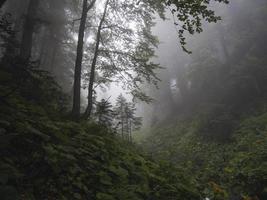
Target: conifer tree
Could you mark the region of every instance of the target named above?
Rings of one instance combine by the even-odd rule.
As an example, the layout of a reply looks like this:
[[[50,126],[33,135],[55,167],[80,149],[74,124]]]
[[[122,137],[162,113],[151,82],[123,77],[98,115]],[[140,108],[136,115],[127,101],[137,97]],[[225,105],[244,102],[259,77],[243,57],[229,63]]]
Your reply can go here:
[[[125,135],[125,107],[127,102],[125,98],[121,93],[116,100],[116,104],[114,110],[115,117],[116,123],[116,129],[118,129],[120,131],[121,135],[122,139],[123,138],[125,137],[124,133]]]
[[[112,126],[113,116],[112,104],[107,100],[103,99],[101,101],[97,103],[96,108],[96,112],[95,114],[97,118],[98,123],[105,126],[110,127]]]
[[[126,98],[121,94],[117,97],[116,104],[114,111],[115,118],[117,123],[117,129],[121,134],[122,138],[129,141],[132,141],[132,132],[139,129],[141,127],[142,123],[142,118],[138,117],[135,115],[136,109],[135,104],[131,102],[127,102]]]

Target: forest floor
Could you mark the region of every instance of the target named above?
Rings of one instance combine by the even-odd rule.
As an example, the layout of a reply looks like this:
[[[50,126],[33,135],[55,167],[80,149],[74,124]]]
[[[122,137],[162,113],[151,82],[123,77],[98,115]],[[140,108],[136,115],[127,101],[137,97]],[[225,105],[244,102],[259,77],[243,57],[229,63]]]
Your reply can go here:
[[[241,199],[248,200],[266,200],[267,166],[267,113],[260,113],[246,117],[240,120],[229,141],[225,142],[217,141],[212,138],[206,140],[201,133],[208,133],[204,122],[198,118],[173,124],[169,126],[155,127],[150,131],[154,133],[143,142],[141,147],[122,140],[111,130],[92,122],[73,122],[66,117],[63,95],[48,76],[34,72],[24,84],[5,97],[1,97],[0,108],[0,194],[1,200],[14,200],[18,199],[33,200],[68,200],[90,199],[99,200],[198,200],[207,197],[216,200]],[[6,94],[20,82],[16,77],[15,73],[0,71],[0,82],[5,83],[0,86],[1,94]]]

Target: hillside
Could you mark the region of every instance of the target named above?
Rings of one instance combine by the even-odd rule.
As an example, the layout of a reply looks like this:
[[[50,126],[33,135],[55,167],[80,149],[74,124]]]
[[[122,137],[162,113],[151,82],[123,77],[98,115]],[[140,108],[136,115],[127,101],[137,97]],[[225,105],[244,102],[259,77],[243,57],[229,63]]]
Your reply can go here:
[[[194,182],[183,173],[167,162],[158,162],[146,156],[132,144],[123,140],[111,130],[95,123],[86,121],[78,123],[69,120],[64,116],[62,100],[56,98],[63,95],[47,73],[29,70],[28,83],[4,98],[1,96],[0,111],[0,153],[1,157],[0,164],[0,194],[1,200],[10,200],[23,199],[27,200],[68,199],[122,200],[169,199],[200,199]],[[16,80],[13,74],[9,71],[0,71],[2,84],[0,88],[3,93],[10,90],[10,80]],[[50,82],[43,81],[49,78]],[[35,87],[30,89],[29,85]]]

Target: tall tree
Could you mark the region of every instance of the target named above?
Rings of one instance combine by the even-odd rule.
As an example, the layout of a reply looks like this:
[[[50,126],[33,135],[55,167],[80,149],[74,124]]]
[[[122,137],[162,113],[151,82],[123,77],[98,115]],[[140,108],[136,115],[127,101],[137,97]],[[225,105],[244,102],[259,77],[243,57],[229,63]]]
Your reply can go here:
[[[24,23],[22,37],[21,45],[20,50],[20,56],[24,61],[28,61],[30,59],[31,55],[33,39],[34,29],[36,21],[37,9],[38,9],[39,1],[40,0],[30,0],[28,7],[27,13],[25,18]]]
[[[97,27],[96,39],[94,42],[95,47],[93,53],[93,57],[89,75],[90,75],[88,90],[88,105],[84,117],[86,118],[90,117],[92,108],[92,100],[94,88],[95,76],[98,61],[102,66],[97,67],[101,74],[108,75],[103,80],[106,78],[111,79],[125,83],[126,87],[130,90],[133,96],[146,101],[152,100],[140,90],[140,84],[146,81],[150,83],[156,84],[158,80],[155,72],[159,67],[159,65],[149,61],[154,55],[154,47],[156,47],[158,42],[156,38],[152,35],[151,28],[153,25],[153,11],[158,9],[160,12],[162,3],[160,4],[154,3],[150,1],[140,1],[137,3],[134,1],[125,1],[111,0],[106,2],[104,14],[103,14]],[[173,13],[178,12],[177,16],[180,21],[184,22],[183,29],[188,31],[192,34],[195,32],[201,32],[201,18],[211,22],[216,22],[220,18],[215,16],[213,12],[204,7],[210,3],[202,0],[198,3],[193,3],[187,0],[181,2],[182,9],[173,10]],[[170,6],[174,4],[180,6],[172,1],[171,1],[166,1],[165,5]],[[179,34],[183,46],[184,42],[183,33]],[[105,11],[110,1],[110,7],[108,14]],[[195,16],[192,20],[188,15]],[[178,15],[182,14],[183,18]],[[105,23],[105,27],[101,26]]]
[[[93,87],[95,82],[95,73],[98,72],[101,76],[100,81],[96,86],[103,84],[107,84],[111,82],[119,82],[129,89],[134,96],[147,100],[151,100],[140,91],[139,83],[140,84],[144,81],[151,82],[155,84],[158,80],[154,71],[159,68],[159,65],[149,61],[154,55],[154,49],[157,45],[158,41],[156,37],[151,34],[151,27],[153,26],[151,10],[148,5],[138,5],[133,1],[126,1],[110,0],[106,2],[104,12],[101,16],[96,31],[96,39],[90,46],[95,46],[91,51],[92,63],[88,74],[90,74],[88,92],[88,105],[84,115],[86,119],[91,116],[92,100],[93,94],[95,87]],[[107,13],[107,7],[109,7],[109,11]]]
[[[78,39],[77,52],[75,66],[74,80],[73,93],[73,99],[72,116],[77,120],[80,116],[80,109],[81,81],[82,64],[83,56],[84,38],[86,27],[87,16],[88,12],[94,5],[96,1],[97,0],[92,0],[90,4],[88,6],[88,0],[83,0],[82,14],[81,16],[79,30]]]
[[[98,27],[96,39],[96,43],[95,48],[93,60],[92,62],[90,76],[88,90],[88,103],[84,116],[85,118],[89,118],[91,114],[92,110],[93,98],[93,88],[95,80],[95,78],[96,64],[99,52],[99,48],[101,36],[101,32],[102,26],[104,22],[106,15],[109,2],[109,0],[107,0],[105,4],[105,6],[103,14],[99,24]]]

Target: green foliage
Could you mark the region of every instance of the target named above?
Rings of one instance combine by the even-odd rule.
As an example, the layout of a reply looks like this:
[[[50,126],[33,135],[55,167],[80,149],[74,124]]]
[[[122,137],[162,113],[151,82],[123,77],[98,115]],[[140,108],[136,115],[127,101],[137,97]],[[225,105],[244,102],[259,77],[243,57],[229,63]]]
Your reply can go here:
[[[114,108],[114,116],[116,120],[115,122],[117,123],[115,129],[117,129],[118,133],[121,133],[122,138],[123,138],[129,141],[132,141],[132,132],[140,129],[142,125],[142,118],[135,115],[136,111],[136,109],[135,104],[131,102],[127,102],[126,98],[121,95],[123,94],[120,94],[116,100],[116,104]]]
[[[108,129],[100,125],[88,122],[76,123],[65,119],[60,115],[58,106],[60,102],[58,98],[61,94],[55,88],[53,81],[47,81],[48,76],[38,71],[27,71],[29,74],[27,82],[4,98],[0,103],[0,158],[0,195],[2,200],[17,199],[41,200],[50,199],[74,200],[85,199],[114,200],[136,200],[151,199],[158,200],[165,199],[166,195],[170,199],[198,199],[197,190],[193,181],[189,181],[184,175],[170,165],[158,163],[140,153],[135,147],[116,136]],[[10,90],[10,86],[7,84],[0,87],[4,90]],[[15,76],[12,71],[8,71],[11,77]],[[27,88],[37,87],[32,90],[28,91]],[[45,95],[47,101],[43,102]],[[35,83],[34,87],[29,83]]]
[[[112,104],[107,100],[103,99],[99,102],[97,102],[96,108],[96,112],[95,114],[97,118],[98,123],[105,126],[110,127],[112,126],[113,115]]]
[[[178,28],[178,34],[180,41],[181,46],[184,51],[188,53],[192,53],[186,49],[186,43],[185,32],[188,32],[189,34],[200,33],[203,31],[202,25],[203,21],[206,21],[210,23],[215,23],[219,20],[221,20],[220,16],[216,16],[214,11],[210,9],[209,8],[209,4],[212,2],[212,0],[200,0],[196,1],[188,0],[164,0],[165,4],[168,6],[172,13],[176,21],[175,24]],[[213,1],[214,2],[220,2],[227,3],[228,5],[229,1],[227,0],[214,0]]]
[[[149,102],[151,99],[142,91],[141,84],[146,83],[156,85],[159,80],[157,76],[157,70],[161,68],[159,64],[155,63],[151,60],[155,55],[155,49],[159,42],[156,36],[153,35],[152,28],[155,24],[154,21],[155,17],[153,14],[155,10],[159,11],[161,14],[163,11],[163,5],[159,2],[155,3],[143,1],[136,2],[135,0],[120,1],[116,0],[110,0],[107,5],[109,10],[104,17],[101,24],[103,26],[99,28],[97,22],[101,19],[91,20],[93,36],[98,32],[101,36],[98,35],[98,41],[92,41],[88,49],[88,56],[90,60],[96,59],[98,61],[94,63],[95,71],[98,75],[95,79],[96,87],[103,87],[108,85],[113,82],[118,83],[135,97],[143,101]],[[87,72],[86,76],[94,74],[91,72]],[[97,49],[93,48],[96,44],[98,44]],[[103,18],[102,13],[98,18]],[[96,17],[98,17],[98,11],[96,11]],[[98,27],[98,30],[93,27]]]
[[[230,141],[224,142],[209,140],[198,133],[204,129],[200,129],[198,117],[192,121],[180,121],[178,125],[159,129],[158,127],[145,143],[148,150],[157,158],[169,160],[182,168],[187,174],[191,174],[191,178],[195,179],[203,197],[208,197],[211,199],[245,198],[266,199],[267,169],[266,165],[267,147],[266,127],[267,113],[243,119],[231,134],[232,136]],[[201,117],[203,121],[204,116]]]
[[[14,188],[21,195],[32,195],[36,199],[45,199],[51,197],[61,199],[82,199],[86,198],[95,199],[146,199],[151,196],[154,199],[161,199],[165,196],[168,195],[174,199],[178,196],[189,196],[193,199],[197,199],[193,191],[194,185],[187,183],[186,178],[181,179],[182,175],[175,177],[172,175],[176,172],[168,166],[162,166],[150,161],[139,154],[133,149],[130,148],[113,136],[106,130],[98,127],[98,125],[84,125],[82,129],[92,132],[80,133],[71,137],[64,133],[64,136],[58,135],[51,126],[47,127],[43,124],[52,123],[48,121],[44,121],[39,124],[43,126],[41,130],[28,131],[27,124],[11,124],[10,131],[16,126],[17,135],[7,147],[9,154],[2,154],[1,166],[6,166],[11,171],[7,178],[7,172],[1,178],[1,182],[4,183],[3,189],[10,186]],[[174,172],[170,174],[166,173],[168,167]],[[14,176],[12,170],[13,168],[19,174]],[[69,127],[68,122],[65,122],[66,126],[65,128]],[[161,190],[155,190],[156,187]],[[61,127],[65,126],[61,123]]]

